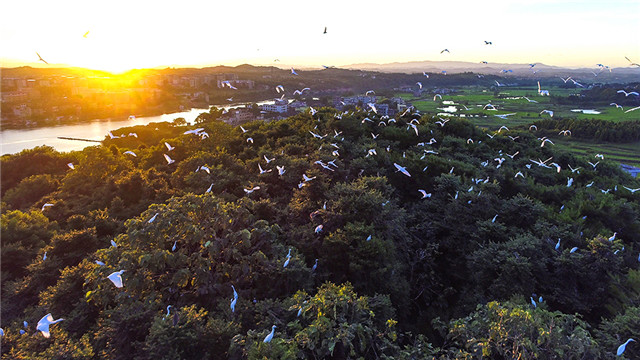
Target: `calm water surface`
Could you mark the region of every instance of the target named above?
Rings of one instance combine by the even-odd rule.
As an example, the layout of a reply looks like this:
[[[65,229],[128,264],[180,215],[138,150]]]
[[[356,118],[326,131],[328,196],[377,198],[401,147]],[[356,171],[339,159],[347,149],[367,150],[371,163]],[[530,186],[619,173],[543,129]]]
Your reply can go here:
[[[15,153],[38,146],[47,145],[52,147],[61,152],[81,150],[88,146],[98,145],[100,143],[61,139],[57,137],[66,137],[100,141],[104,139],[108,132],[119,128],[131,126],[146,125],[153,122],[170,122],[179,117],[183,118],[191,124],[200,113],[209,111],[209,109],[194,108],[187,111],[156,116],[140,117],[123,120],[95,120],[81,124],[65,125],[50,127],[18,130],[14,129],[0,131],[0,151],[2,155]],[[246,103],[236,103],[238,104],[212,105],[220,109],[225,109],[245,107]],[[258,105],[274,103],[273,99],[257,102]]]

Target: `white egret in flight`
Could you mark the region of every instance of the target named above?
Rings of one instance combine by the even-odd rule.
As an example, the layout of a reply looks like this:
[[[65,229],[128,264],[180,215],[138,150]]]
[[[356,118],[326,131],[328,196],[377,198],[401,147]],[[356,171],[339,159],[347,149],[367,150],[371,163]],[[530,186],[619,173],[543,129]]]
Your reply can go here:
[[[122,270],[114,272],[107,277],[117,288],[122,288],[123,286],[123,281],[121,276],[124,271],[125,273],[125,270]]]
[[[175,162],[175,160],[171,159],[167,154],[163,154],[166,161],[167,161],[168,165],[169,165]]]
[[[253,188],[247,189],[242,189],[244,190],[246,194],[250,194],[256,190],[258,190],[261,188],[258,186],[254,186]]]
[[[396,166],[397,171],[401,172],[406,175],[406,176],[411,177],[410,173],[407,171],[406,167],[403,167],[396,163],[394,163],[395,168]]]
[[[640,188],[633,189],[625,186],[622,186],[626,189],[632,193],[632,194],[635,193],[635,192],[640,190]]]
[[[41,211],[45,211],[43,210],[47,207],[53,206],[54,205],[50,203],[46,203],[42,206]]]
[[[295,75],[299,75],[298,74],[294,69],[295,68],[291,68],[291,74]]]
[[[623,93],[627,98],[630,95],[640,96],[640,94],[639,93],[634,91],[628,92],[627,92],[624,90],[618,90],[617,93]]]
[[[38,56],[39,60],[40,61],[44,62],[46,64],[50,64],[42,58],[38,52],[36,52],[37,56]]]
[[[73,170],[75,169],[74,164],[70,162],[70,163],[67,164],[68,167]]]
[[[37,331],[40,331],[45,338],[49,338],[50,337],[49,326],[64,320],[65,319],[59,318],[61,319],[54,320],[51,313],[50,313],[41,318],[36,327]]]
[[[132,151],[125,151],[124,154],[128,154],[133,156],[136,157],[138,156]]]

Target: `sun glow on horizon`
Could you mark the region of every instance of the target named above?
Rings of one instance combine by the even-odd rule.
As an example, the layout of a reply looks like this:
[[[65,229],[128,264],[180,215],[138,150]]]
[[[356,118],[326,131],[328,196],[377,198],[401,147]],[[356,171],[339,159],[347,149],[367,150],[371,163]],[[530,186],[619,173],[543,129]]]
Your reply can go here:
[[[144,1],[135,2],[116,0],[108,7],[98,8],[79,0],[69,0],[63,4],[41,1],[7,3],[4,7],[5,19],[0,25],[3,35],[3,63],[30,64],[37,62],[36,51],[53,66],[57,64],[121,73],[131,69],[166,67],[195,67],[248,64],[274,65],[287,64],[314,67],[325,65],[340,66],[357,63],[382,63],[431,60],[506,63],[541,62],[550,65],[573,67],[591,67],[600,62],[615,67],[628,66],[625,56],[640,62],[640,44],[627,34],[640,32],[640,2],[632,0],[615,0],[603,5],[600,1],[539,0],[523,1],[489,0],[485,2],[454,0],[444,3],[429,4],[400,0],[393,7],[386,3],[357,4],[328,0],[321,6],[309,6],[286,0],[276,5],[252,0],[243,5],[197,1],[188,1],[170,6]],[[30,16],[29,26],[24,26],[22,13]],[[450,49],[451,53],[439,54],[444,47]],[[30,11],[35,5],[41,10],[36,13]],[[492,41],[494,45],[484,45],[484,40]],[[327,34],[321,33],[327,25]]]

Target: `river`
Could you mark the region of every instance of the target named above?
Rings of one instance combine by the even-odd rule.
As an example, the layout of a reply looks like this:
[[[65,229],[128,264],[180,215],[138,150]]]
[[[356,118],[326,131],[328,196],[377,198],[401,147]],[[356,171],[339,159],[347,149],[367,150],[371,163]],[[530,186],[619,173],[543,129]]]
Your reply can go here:
[[[0,131],[0,151],[1,155],[17,153],[23,150],[43,145],[51,146],[61,152],[81,150],[88,146],[98,145],[100,143],[62,139],[58,137],[76,138],[100,141],[104,139],[108,132],[124,127],[142,125],[146,125],[153,122],[170,122],[177,118],[181,117],[191,124],[200,113],[209,111],[209,109],[201,109],[195,108],[188,111],[152,116],[113,120],[93,120],[81,124],[65,125],[27,129],[13,129]],[[244,104],[232,104],[228,105],[212,105],[220,108],[234,108],[246,106]],[[273,100],[257,102],[259,104],[273,103]]]

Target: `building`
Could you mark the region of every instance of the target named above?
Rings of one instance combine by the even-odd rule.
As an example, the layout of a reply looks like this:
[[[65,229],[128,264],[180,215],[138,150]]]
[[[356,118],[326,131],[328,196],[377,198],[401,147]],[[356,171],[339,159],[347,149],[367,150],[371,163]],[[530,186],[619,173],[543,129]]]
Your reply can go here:
[[[259,106],[260,110],[268,112],[280,113],[284,113],[288,112],[288,108],[289,108],[287,100],[277,99],[275,99],[274,104],[264,104]]]

